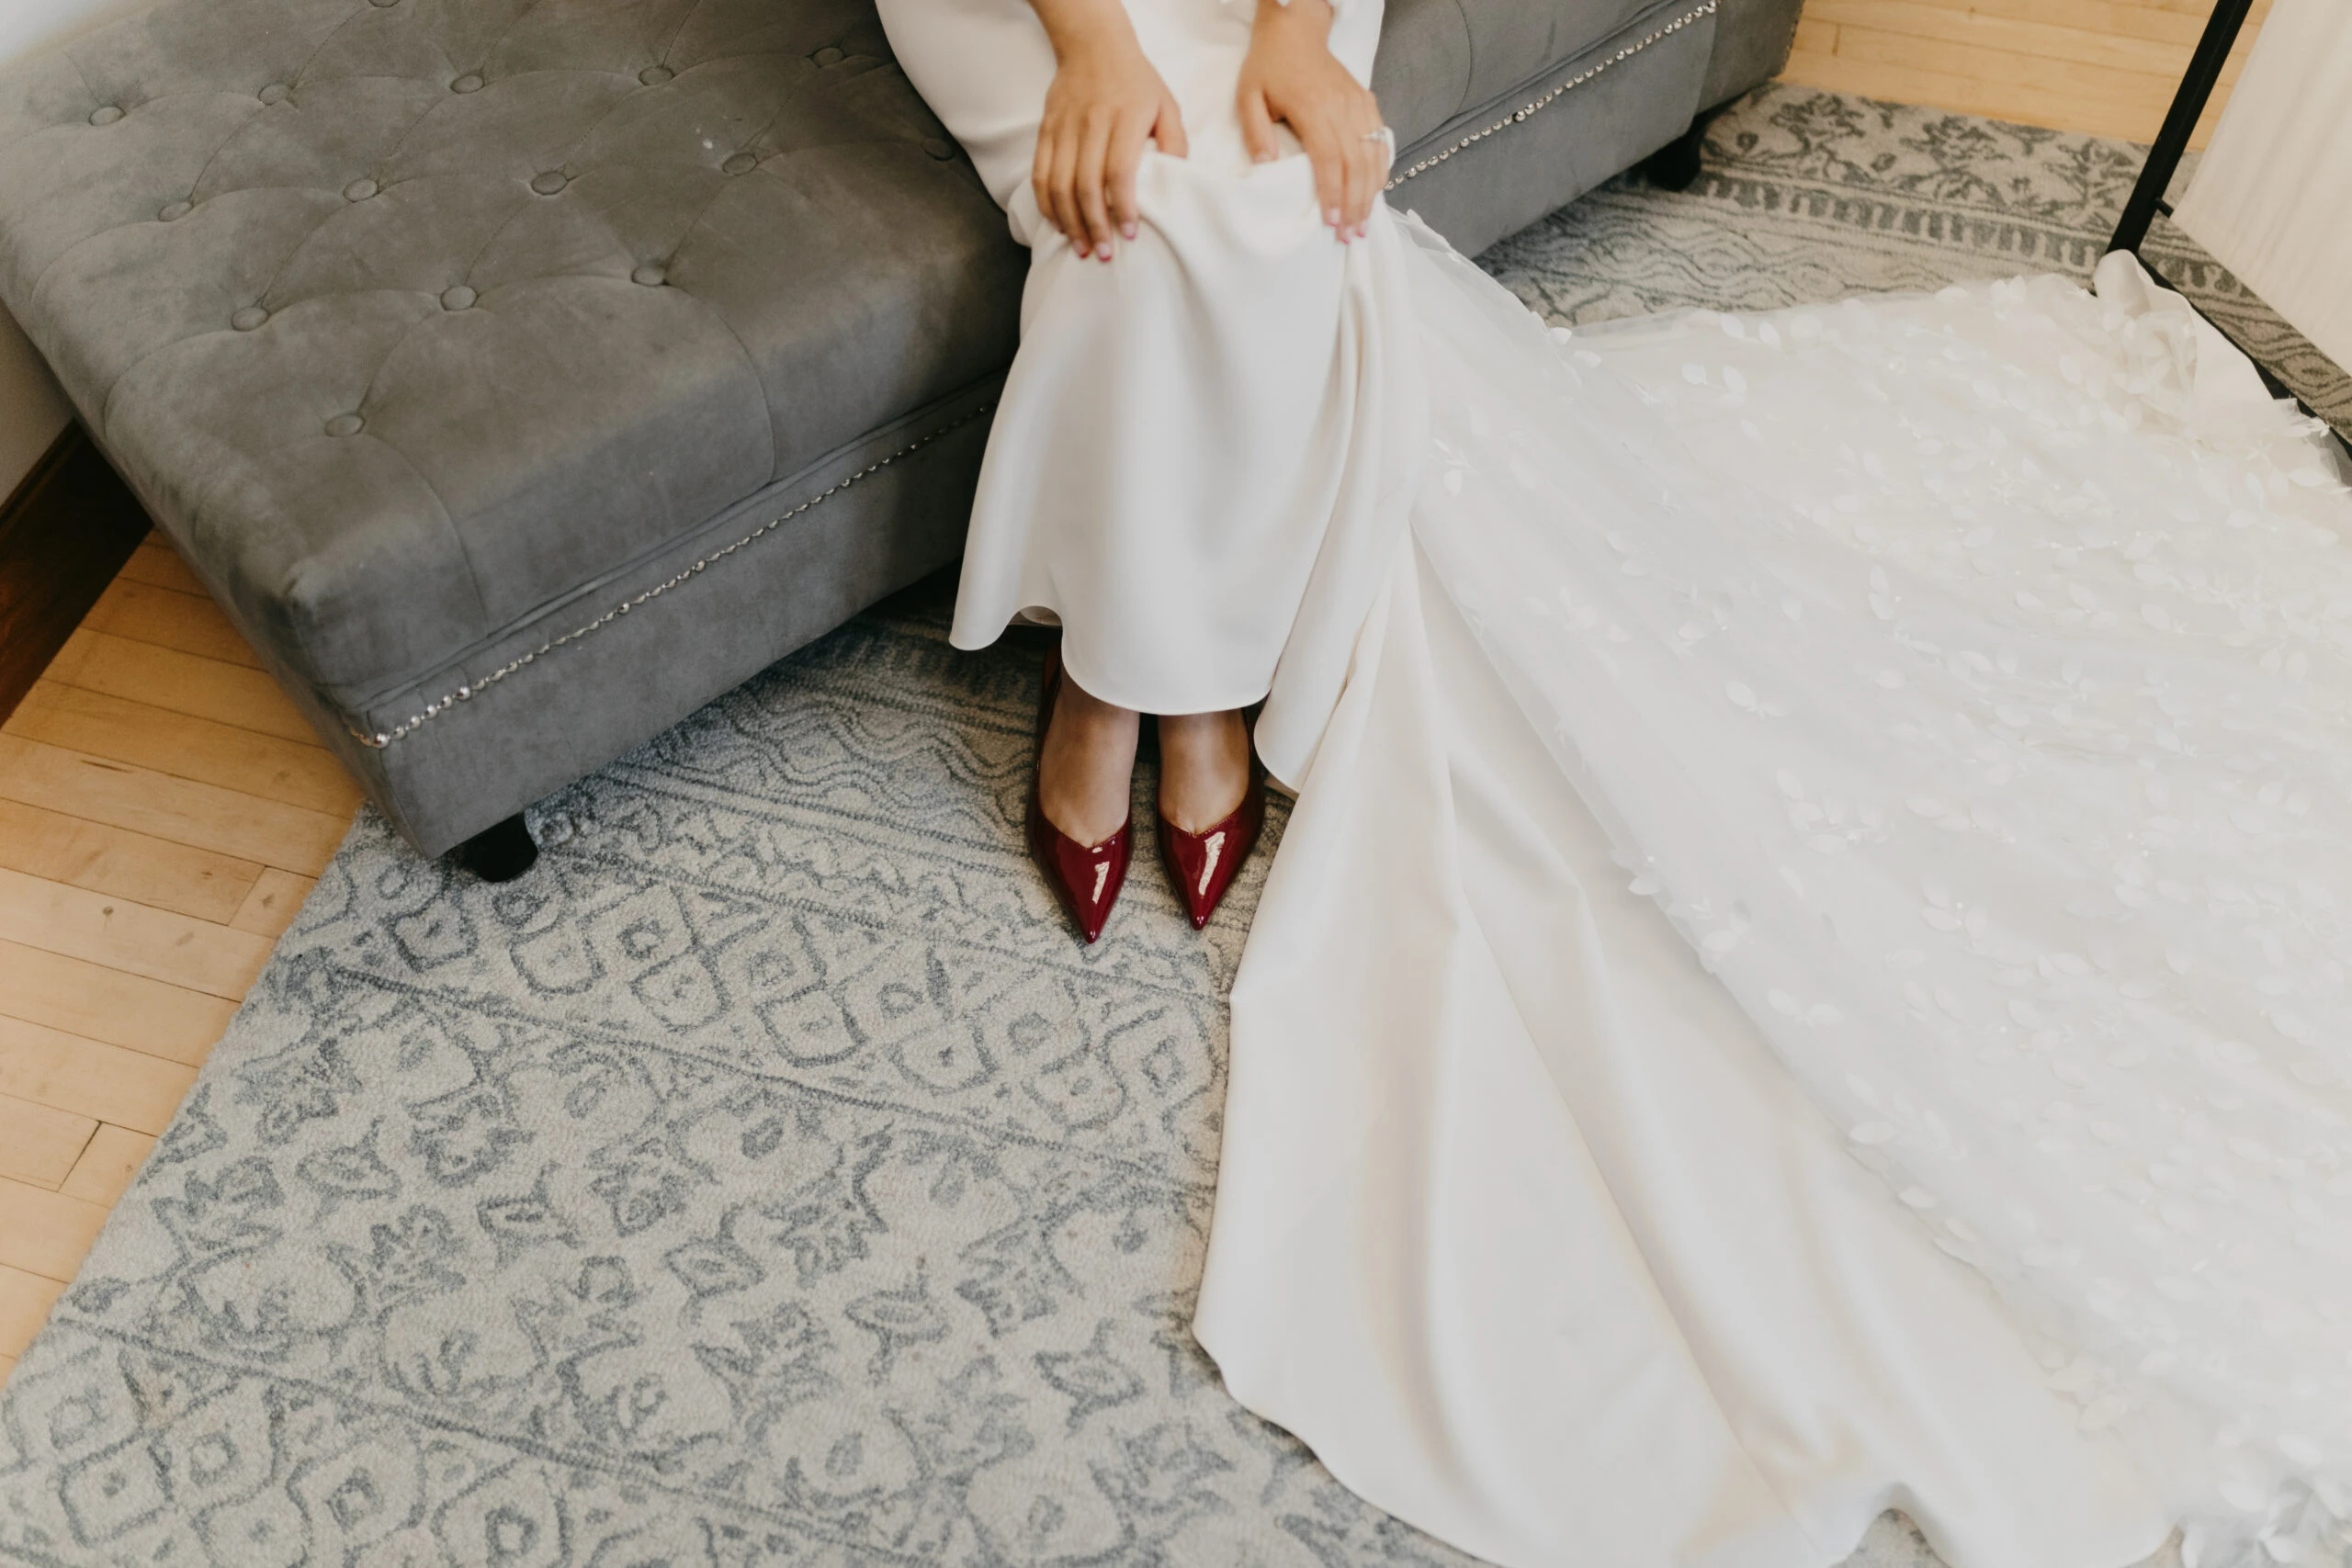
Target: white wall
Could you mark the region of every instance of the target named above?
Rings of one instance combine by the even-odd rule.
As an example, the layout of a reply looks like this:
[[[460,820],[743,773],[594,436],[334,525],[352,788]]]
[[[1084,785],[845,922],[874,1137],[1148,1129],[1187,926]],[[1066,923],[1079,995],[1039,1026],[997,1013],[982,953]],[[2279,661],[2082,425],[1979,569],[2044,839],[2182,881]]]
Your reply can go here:
[[[32,347],[5,311],[0,311],[0,499],[5,499],[64,426],[69,415],[68,403]],[[57,44],[115,15],[134,7],[138,0],[0,0],[0,63]]]
[[[69,405],[48,369],[12,319],[0,310],[0,500],[5,500],[63,429],[70,415]]]

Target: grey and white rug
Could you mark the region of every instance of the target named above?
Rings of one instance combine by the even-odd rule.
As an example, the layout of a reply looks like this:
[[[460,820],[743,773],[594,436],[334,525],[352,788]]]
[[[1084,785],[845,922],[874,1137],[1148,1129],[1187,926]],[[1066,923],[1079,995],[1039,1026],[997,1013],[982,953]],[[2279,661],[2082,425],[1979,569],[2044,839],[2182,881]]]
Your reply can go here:
[[[946,586],[932,583],[798,654],[540,809],[540,868],[502,888],[416,860],[365,813],[0,1403],[0,1555],[41,1564],[469,1564],[732,1568],[1462,1565],[1467,1560],[1354,1500],[1297,1443],[1234,1406],[1185,1331],[1215,1179],[1224,1047],[1222,1004],[1265,861],[1199,936],[1147,863],[1099,949],[1074,943],[1019,848],[1035,678],[1034,647],[958,656],[944,645]],[[1487,263],[1541,309],[1577,321],[1679,304],[1762,306],[2039,267],[2086,274],[2137,164],[2130,148],[1807,91],[1768,88],[1716,124],[1708,175],[1686,196],[1617,183],[1497,249]],[[1886,1568],[1927,1560],[1915,1532],[1890,1515],[1857,1560]]]
[[[1723,309],[1769,309],[1874,290],[1932,289],[1954,281],[2042,271],[2088,280],[2142,167],[2145,150],[2132,144],[1776,85],[1757,91],[1711,127],[1702,180],[1680,198],[1620,179],[1522,231],[1479,258],[1534,308],[1563,321],[1587,321],[1699,304]],[[2352,432],[2352,379],[2177,228],[2159,219],[2142,254],[2336,430]],[[2177,196],[2196,164],[2191,153],[2173,185]]]

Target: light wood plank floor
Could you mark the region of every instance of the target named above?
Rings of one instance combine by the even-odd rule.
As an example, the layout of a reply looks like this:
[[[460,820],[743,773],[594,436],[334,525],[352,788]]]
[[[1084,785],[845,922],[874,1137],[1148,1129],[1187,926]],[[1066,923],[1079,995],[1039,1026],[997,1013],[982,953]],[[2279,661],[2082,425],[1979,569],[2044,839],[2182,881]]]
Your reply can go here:
[[[2030,124],[2146,142],[2154,140],[2212,7],[2212,0],[1806,0],[1784,81]],[[2191,144],[2203,147],[2270,4],[2257,0]]]
[[[5,1377],[61,1292],[349,822],[360,795],[167,546],[144,544],[0,734],[0,1377]],[[1786,80],[2064,129],[2150,140],[2203,23],[2203,0],[1808,0]]]
[[[5,1376],[78,1267],[104,1217],[164,1127],[199,1066],[349,824],[360,793],[267,677],[246,645],[166,545],[145,543],[0,732],[0,1376]]]

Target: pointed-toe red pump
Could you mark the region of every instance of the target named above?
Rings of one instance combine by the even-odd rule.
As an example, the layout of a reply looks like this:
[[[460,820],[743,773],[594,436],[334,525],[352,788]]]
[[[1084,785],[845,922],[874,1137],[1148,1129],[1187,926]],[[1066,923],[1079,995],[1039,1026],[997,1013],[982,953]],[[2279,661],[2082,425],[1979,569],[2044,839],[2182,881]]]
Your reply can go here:
[[[1242,801],[1232,813],[1197,835],[1176,826],[1162,810],[1157,812],[1158,832],[1163,861],[1195,930],[1204,929],[1259,839],[1263,826],[1266,807],[1264,773],[1252,752],[1249,784]]]
[[[1027,850],[1087,944],[1093,944],[1099,938],[1124,886],[1131,858],[1133,829],[1131,818],[1107,838],[1091,846],[1081,845],[1052,825],[1042,807],[1041,772],[1035,772],[1026,814]],[[1062,668],[1057,648],[1046,654],[1037,729],[1036,756],[1039,762],[1062,682]]]

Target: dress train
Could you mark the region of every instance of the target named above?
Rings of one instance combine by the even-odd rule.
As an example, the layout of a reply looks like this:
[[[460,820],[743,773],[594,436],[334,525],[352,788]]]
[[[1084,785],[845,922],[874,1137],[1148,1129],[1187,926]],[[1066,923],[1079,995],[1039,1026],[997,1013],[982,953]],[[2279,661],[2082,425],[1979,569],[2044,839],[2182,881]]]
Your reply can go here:
[[[1041,227],[1024,182],[1052,56],[1022,0],[882,0],[899,55],[1035,249],[1023,331],[977,502],[955,636],[973,646],[1023,609],[1062,618],[1073,677],[1115,702],[1163,713],[1266,697],[1259,749],[1299,796],[1237,977],[1220,1190],[1194,1327],[1240,1402],[1295,1433],[1364,1497],[1506,1568],[1834,1563],[1883,1507],[1905,1508],[1952,1568],[2122,1568],[2181,1529],[2190,1563],[2314,1562],[2343,1551],[2352,1467],[2352,1045],[2340,1022],[2352,930],[2352,514],[2340,466],[2220,339],[2111,257],[2095,296],[2052,277],[1742,317],[1697,312],[1553,333],[1418,222],[1376,208],[1368,242],[1340,248],[1316,225],[1303,158],[1249,166],[1230,111],[1248,18],[1217,0],[1129,0],[1144,44],[1184,104],[1193,158],[1144,157],[1142,234],[1104,267]],[[1333,48],[1366,73],[1379,7],[1351,0]]]
[[[1405,1517],[1500,1563],[1834,1563],[1885,1506],[1902,1506],[1955,1566],[2135,1562],[2185,1525],[2192,1561],[2289,1561],[2343,1539],[2316,1430],[2342,1378],[2342,1257],[2311,1178],[2344,1168],[2333,1041],[2306,1027],[2296,1075],[2214,1027],[2251,976],[2218,963],[2204,992],[2153,981],[2225,953],[2201,892],[2305,869],[2301,902],[2327,905],[2347,835],[2315,821],[2285,837],[2250,818],[2352,777],[2352,728],[2332,616],[2352,611],[2343,479],[2311,427],[2270,404],[2236,352],[2118,256],[2092,296],[2052,277],[1742,318],[1700,312],[1549,335],[1506,293],[1409,220],[1398,223],[1429,412],[1428,464],[1265,892],[1236,987],[1224,1164],[1196,1331],[1242,1402],[1304,1436],[1341,1479]],[[2188,1204],[2138,1179],[2209,1149],[2243,1168]],[[2253,635],[2265,597],[2301,619],[2302,657]],[[2324,966],[2336,929],[2315,907],[2295,944]],[[2290,1258],[2257,1240],[2281,1224],[2301,1233]],[[2217,1252],[2244,1276],[2195,1280]]]

